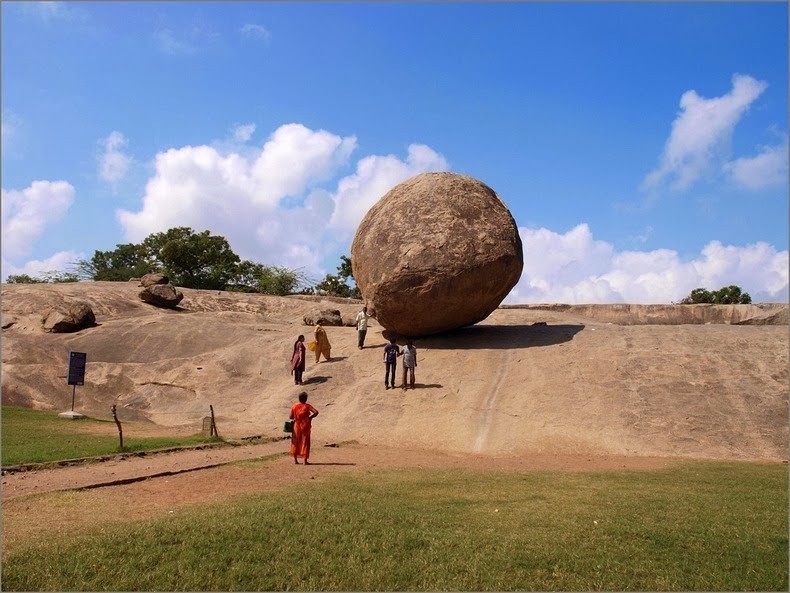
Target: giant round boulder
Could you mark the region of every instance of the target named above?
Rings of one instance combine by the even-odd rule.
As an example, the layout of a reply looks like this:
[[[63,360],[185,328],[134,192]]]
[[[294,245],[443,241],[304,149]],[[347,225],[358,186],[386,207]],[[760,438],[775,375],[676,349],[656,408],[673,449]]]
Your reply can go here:
[[[523,266],[522,245],[516,224],[506,205],[489,186],[469,176],[445,172],[420,174],[394,187],[371,208],[360,223],[351,247],[353,275],[372,316],[386,329],[402,336],[422,336],[454,329],[481,321],[494,311],[520,278]]]

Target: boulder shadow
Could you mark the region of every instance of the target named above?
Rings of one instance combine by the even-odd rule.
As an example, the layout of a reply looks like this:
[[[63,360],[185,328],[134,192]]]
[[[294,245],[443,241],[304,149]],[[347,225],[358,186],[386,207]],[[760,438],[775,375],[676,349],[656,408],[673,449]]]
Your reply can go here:
[[[332,376],[314,376],[303,380],[302,385],[318,384],[325,383]]]
[[[363,349],[381,349],[389,343],[388,341],[385,341],[379,344],[366,344]]]
[[[420,346],[433,349],[504,349],[538,347],[555,345],[571,341],[575,335],[586,327],[582,324],[568,324],[552,325],[541,323],[526,325],[475,325],[462,328],[441,334],[425,337],[415,341],[419,352]]]
[[[174,306],[152,303],[140,300],[140,302],[154,307],[159,310],[164,312],[177,313],[194,313],[200,311],[193,310],[180,305],[176,305]]]

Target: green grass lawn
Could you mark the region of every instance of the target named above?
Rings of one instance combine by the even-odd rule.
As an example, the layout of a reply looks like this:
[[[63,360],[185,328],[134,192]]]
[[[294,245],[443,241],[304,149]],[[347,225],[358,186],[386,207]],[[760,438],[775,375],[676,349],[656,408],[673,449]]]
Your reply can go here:
[[[113,434],[91,434],[90,429],[91,425],[105,425],[109,422],[85,418],[76,420],[60,418],[57,413],[13,407],[2,406],[2,466],[26,463],[53,461],[108,454],[119,452],[119,438],[116,430]],[[185,437],[163,438],[137,438],[132,434],[128,434],[128,428],[124,432],[124,451],[149,450],[174,446],[199,444],[216,440],[201,434]],[[114,423],[110,422],[110,426],[114,428]]]
[[[247,496],[228,503],[184,509],[167,518],[101,526],[80,535],[28,543],[3,558],[3,590],[47,590],[244,591],[267,590],[328,591],[484,591],[489,590],[598,591],[786,591],[788,587],[788,467],[778,464],[684,462],[666,470],[595,473],[518,473],[463,470],[387,470],[346,474],[324,481],[291,486],[287,491]]]

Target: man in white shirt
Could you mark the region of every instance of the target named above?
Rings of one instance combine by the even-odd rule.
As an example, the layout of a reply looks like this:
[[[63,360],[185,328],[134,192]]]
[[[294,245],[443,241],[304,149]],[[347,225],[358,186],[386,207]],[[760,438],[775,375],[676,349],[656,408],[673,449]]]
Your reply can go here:
[[[368,307],[364,306],[361,312],[359,312],[356,318],[356,326],[358,333],[358,348],[363,350],[367,329],[367,321],[369,316],[367,314],[367,308]]]
[[[402,386],[403,390],[407,390],[407,372],[409,375],[409,384],[413,390],[415,387],[415,369],[417,365],[417,354],[416,349],[411,338],[401,350],[403,371],[402,378]]]

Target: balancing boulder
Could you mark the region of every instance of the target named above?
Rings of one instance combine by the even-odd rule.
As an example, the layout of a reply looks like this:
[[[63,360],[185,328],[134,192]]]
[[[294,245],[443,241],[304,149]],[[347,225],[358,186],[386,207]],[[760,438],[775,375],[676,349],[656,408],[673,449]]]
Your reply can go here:
[[[163,284],[152,284],[143,288],[139,295],[140,299],[145,302],[161,308],[176,308],[184,297],[183,293],[170,282]]]
[[[351,246],[353,275],[371,314],[384,328],[401,336],[422,336],[459,328],[483,320],[497,307],[519,280],[523,266],[522,245],[516,224],[507,207],[492,189],[480,181],[468,176],[451,173],[424,173],[416,176],[394,187],[371,208],[361,222]]]

